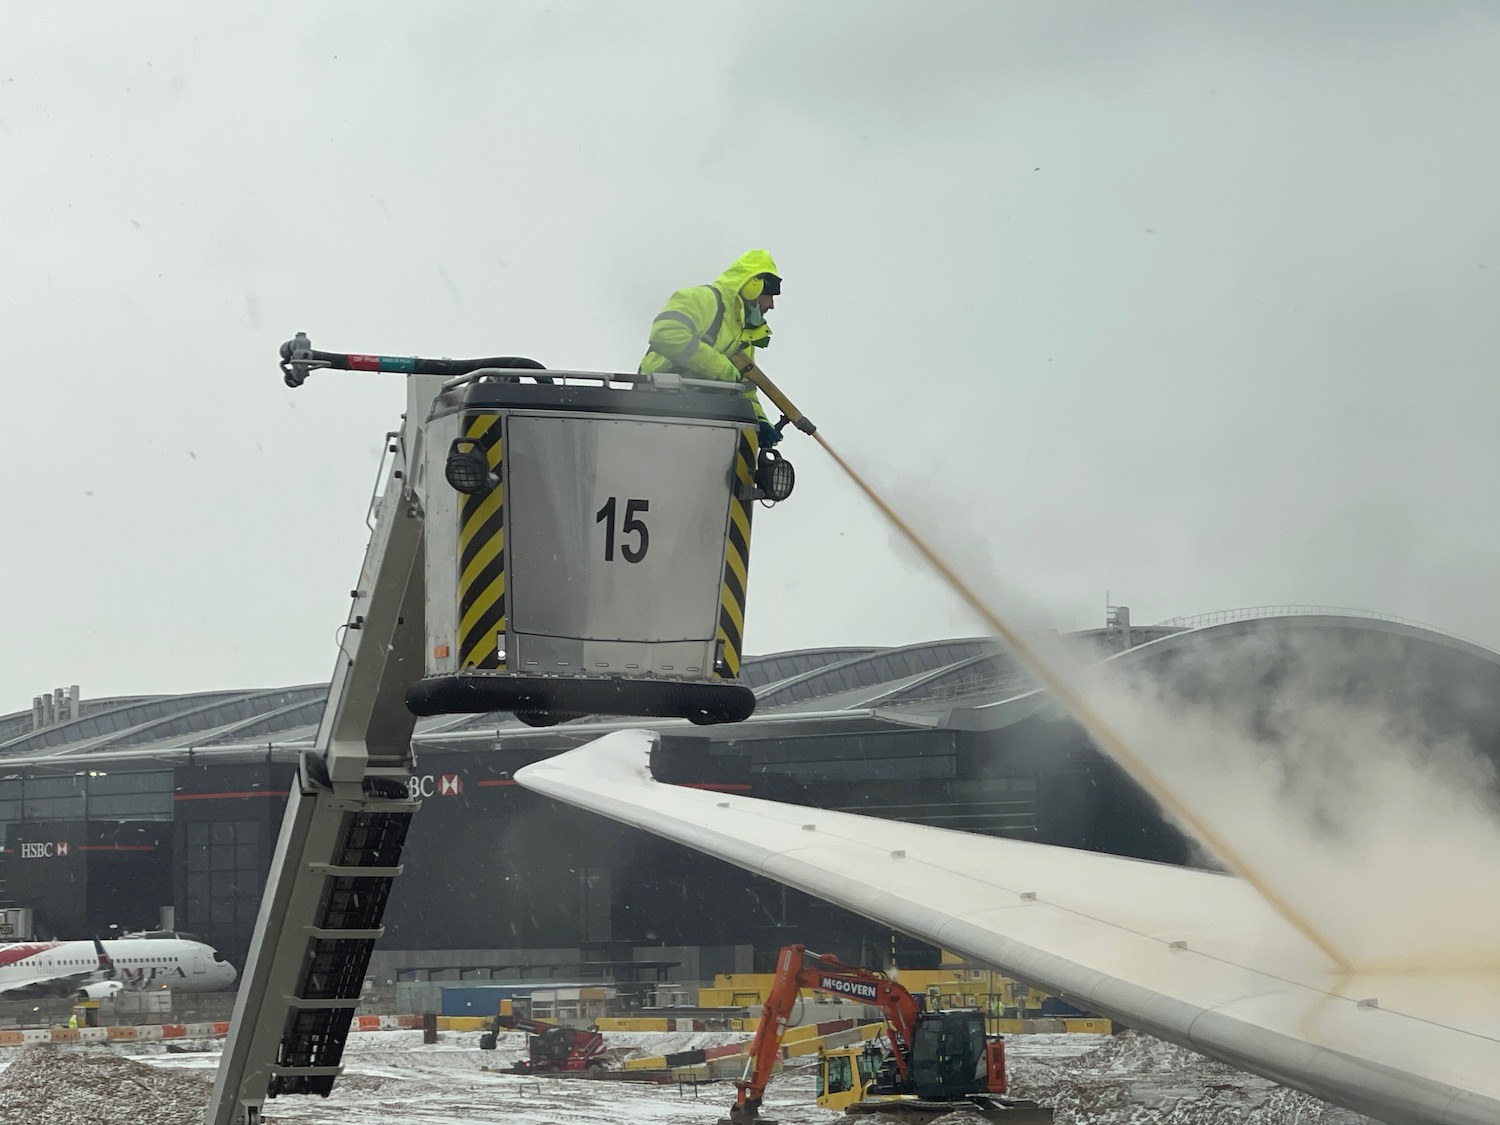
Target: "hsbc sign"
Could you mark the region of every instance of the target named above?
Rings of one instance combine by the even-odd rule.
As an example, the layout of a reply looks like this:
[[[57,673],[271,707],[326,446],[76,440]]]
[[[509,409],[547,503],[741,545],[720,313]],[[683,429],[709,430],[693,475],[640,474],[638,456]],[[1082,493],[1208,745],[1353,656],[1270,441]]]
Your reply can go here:
[[[456,774],[412,776],[408,781],[409,797],[414,800],[435,797],[455,797],[461,795],[463,788],[462,776]]]
[[[69,854],[69,845],[67,841],[49,842],[21,842],[20,847],[20,858],[25,859],[54,858],[66,858]]]

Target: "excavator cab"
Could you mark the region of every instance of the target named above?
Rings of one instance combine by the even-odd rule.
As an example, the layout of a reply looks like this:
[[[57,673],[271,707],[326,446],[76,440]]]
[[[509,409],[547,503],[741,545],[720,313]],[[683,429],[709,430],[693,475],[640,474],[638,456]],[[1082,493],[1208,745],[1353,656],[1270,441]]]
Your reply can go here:
[[[1003,1038],[986,1036],[985,1015],[977,1008],[921,1012],[912,1029],[908,1081],[900,1077],[894,1054],[873,1043],[862,1046],[820,1049],[815,1102],[821,1108],[918,1125],[941,1120],[961,1106],[980,1119],[1023,1125],[1049,1125],[1053,1111],[1030,1100],[1008,1097]]]
[[[977,1093],[1005,1093],[1003,1060],[998,1075],[990,1074],[991,1060],[983,1013],[977,1009],[955,1009],[923,1013],[917,1024],[913,1038],[911,1092],[921,1099],[946,1100]]]
[[[920,1013],[914,1028],[910,1061],[911,1081],[902,1082],[890,1056],[875,1045],[820,1050],[816,1103],[823,1108],[838,1110],[884,1095],[905,1095],[932,1102],[953,1102],[973,1094],[1002,1094],[1006,1092],[1003,1041],[987,1038],[983,1013],[975,1008]]]
[[[881,1051],[873,1045],[820,1050],[816,1090],[816,1104],[821,1108],[838,1111],[867,1100],[889,1082],[889,1069]]]

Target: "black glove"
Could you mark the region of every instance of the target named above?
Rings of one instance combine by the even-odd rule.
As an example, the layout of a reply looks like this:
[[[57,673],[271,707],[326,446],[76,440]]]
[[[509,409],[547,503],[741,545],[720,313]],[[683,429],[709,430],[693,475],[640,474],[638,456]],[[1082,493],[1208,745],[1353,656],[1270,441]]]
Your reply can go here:
[[[777,445],[782,439],[783,435],[776,427],[767,421],[761,420],[759,424],[759,436],[761,448],[767,448]]]

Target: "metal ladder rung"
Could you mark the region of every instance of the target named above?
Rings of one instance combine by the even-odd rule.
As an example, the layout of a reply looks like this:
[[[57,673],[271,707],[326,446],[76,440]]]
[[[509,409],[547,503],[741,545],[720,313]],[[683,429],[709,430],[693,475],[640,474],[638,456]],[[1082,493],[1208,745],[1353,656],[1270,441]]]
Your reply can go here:
[[[275,1076],[284,1077],[339,1077],[344,1071],[343,1066],[321,1067],[296,1067],[272,1066],[272,1072]]]
[[[319,1010],[352,1009],[358,1007],[360,1001],[359,997],[344,999],[314,999],[289,996],[283,998],[288,1007],[301,1010]]]
[[[387,797],[366,796],[352,797],[336,796],[330,798],[329,807],[337,811],[359,813],[410,813],[420,807],[420,803]]]
[[[334,877],[385,878],[395,878],[403,873],[404,865],[381,867],[366,867],[319,863],[309,863],[308,870],[314,875]]]
[[[379,927],[368,929],[331,929],[313,925],[303,927],[304,932],[313,938],[332,940],[375,940],[383,936],[384,927]]]

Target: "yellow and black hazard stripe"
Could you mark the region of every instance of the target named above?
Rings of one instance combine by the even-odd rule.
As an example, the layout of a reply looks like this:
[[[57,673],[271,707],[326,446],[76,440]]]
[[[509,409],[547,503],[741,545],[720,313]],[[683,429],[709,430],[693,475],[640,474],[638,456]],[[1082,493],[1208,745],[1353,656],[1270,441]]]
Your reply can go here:
[[[751,531],[752,502],[739,494],[752,488],[754,467],[758,452],[758,432],[753,429],[741,429],[734,472],[735,492],[731,499],[724,574],[721,592],[721,612],[717,635],[724,665],[723,678],[738,679],[741,665]]]
[[[458,648],[460,669],[503,669],[498,636],[504,632],[506,621],[506,597],[503,505],[505,484],[503,477],[500,415],[474,413],[465,417],[463,434],[485,451],[489,466],[501,480],[486,494],[465,494],[461,505],[459,547],[459,611]]]

